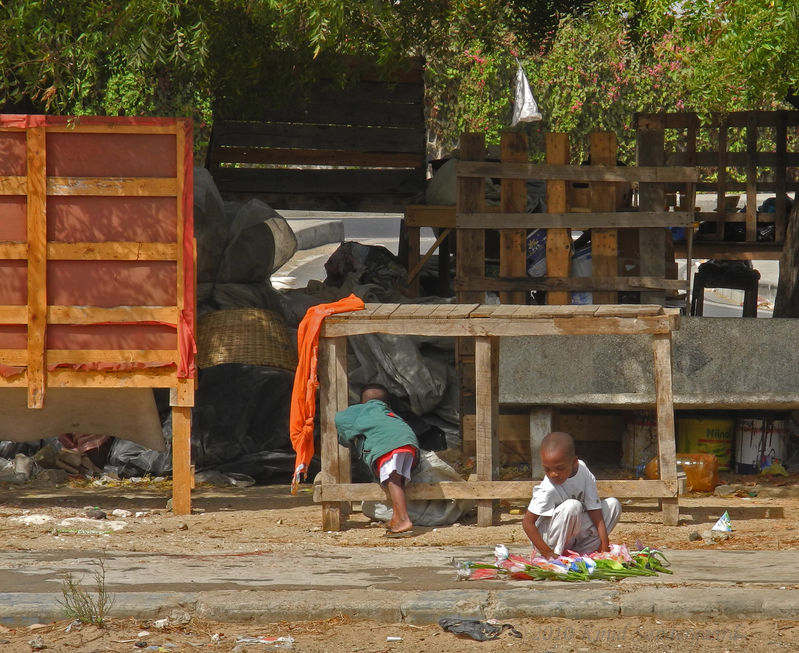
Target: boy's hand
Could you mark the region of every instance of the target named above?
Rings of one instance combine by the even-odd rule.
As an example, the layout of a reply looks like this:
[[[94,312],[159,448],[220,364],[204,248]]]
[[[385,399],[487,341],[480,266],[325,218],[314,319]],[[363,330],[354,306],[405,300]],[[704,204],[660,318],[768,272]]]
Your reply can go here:
[[[609,544],[607,541],[601,541],[600,544],[598,551],[603,553],[605,552],[609,552],[610,549]]]
[[[549,547],[545,545],[541,548],[536,547],[539,554],[541,556],[548,559],[552,559],[557,557],[557,554]]]

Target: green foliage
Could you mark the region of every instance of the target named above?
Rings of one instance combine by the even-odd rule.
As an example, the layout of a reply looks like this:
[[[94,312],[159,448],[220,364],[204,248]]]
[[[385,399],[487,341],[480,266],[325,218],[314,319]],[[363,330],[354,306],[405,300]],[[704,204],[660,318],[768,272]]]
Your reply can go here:
[[[316,80],[309,71],[327,66],[327,53],[371,55],[387,66],[398,66],[407,55],[423,55],[427,60],[428,126],[441,151],[454,147],[462,130],[482,131],[492,143],[509,124],[516,56],[522,60],[545,118],[544,123],[524,126],[538,150],[544,130],[567,131],[579,139],[595,128],[617,132],[622,158],[630,159],[633,151],[631,120],[634,111],[722,111],[776,107],[774,102],[799,88],[799,34],[797,0],[721,0],[713,3],[676,0],[243,0],[0,0],[0,104],[5,110],[73,114],[192,116],[202,124],[216,115],[240,116],[255,106],[286,102]],[[584,154],[578,144],[574,157]]]

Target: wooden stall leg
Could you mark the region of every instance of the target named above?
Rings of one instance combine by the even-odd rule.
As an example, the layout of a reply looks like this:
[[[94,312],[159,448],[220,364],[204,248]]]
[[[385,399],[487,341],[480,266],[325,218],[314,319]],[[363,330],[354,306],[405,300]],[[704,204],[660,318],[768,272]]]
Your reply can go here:
[[[498,479],[499,447],[497,428],[499,418],[498,403],[498,381],[499,337],[476,337],[475,342],[475,366],[476,386],[475,391],[476,413],[476,469],[478,481],[493,481]],[[489,526],[495,524],[495,501],[491,499],[477,500],[477,514],[478,526]]]
[[[190,379],[181,379],[178,383],[178,388],[170,388],[170,404],[172,408],[172,451],[173,485],[172,508],[174,514],[179,515],[191,514],[191,490],[194,486],[194,480],[193,467],[191,463],[191,408],[194,404],[194,381]]]
[[[541,443],[545,436],[553,430],[554,426],[554,416],[555,412],[552,407],[538,407],[530,409],[530,422],[529,431],[531,458],[530,460],[531,476],[532,480],[542,480],[544,477],[544,472],[539,453]]]
[[[345,337],[319,338],[319,362],[318,366],[320,399],[321,484],[335,484],[350,482],[350,458],[348,449],[339,445],[334,419],[336,412],[346,409],[348,403],[347,354],[347,344]],[[322,526],[325,531],[341,531],[342,502],[322,502]]]
[[[670,334],[660,334],[653,336],[657,424],[659,467],[661,480],[676,480],[677,476],[672,383],[672,346]],[[665,525],[676,526],[679,519],[679,511],[678,496],[661,498],[662,518]]]
[[[408,273],[407,289],[409,297],[414,298],[419,297],[420,287],[420,271],[415,270],[420,262],[420,227],[411,227],[403,222],[404,226],[404,234],[403,239],[405,243],[405,260]],[[411,276],[414,271],[416,271],[415,275]]]

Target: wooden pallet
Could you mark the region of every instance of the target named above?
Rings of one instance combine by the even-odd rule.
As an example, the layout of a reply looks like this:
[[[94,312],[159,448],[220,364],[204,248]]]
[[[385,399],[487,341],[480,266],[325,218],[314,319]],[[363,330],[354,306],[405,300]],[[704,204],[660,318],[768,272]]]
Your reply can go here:
[[[636,114],[635,121],[639,137],[660,139],[663,163],[678,166],[695,166],[701,174],[692,189],[680,184],[669,184],[667,190],[671,192],[713,192],[716,196],[716,210],[697,213],[697,221],[715,222],[715,233],[706,235],[706,240],[694,242],[697,257],[727,259],[778,259],[784,241],[787,217],[786,193],[799,190],[799,152],[788,150],[788,135],[799,127],[799,111],[744,111],[725,114],[714,114],[702,121],[696,113],[674,113]],[[724,241],[724,225],[731,222],[745,222],[745,240],[741,242]],[[771,214],[757,214],[757,193],[773,193],[775,197],[775,212]],[[738,193],[745,194],[746,213],[727,211],[724,198]],[[774,222],[775,236],[773,241],[757,242],[758,222]],[[715,144],[715,149],[699,150],[697,146],[698,136],[703,131]],[[738,168],[746,178],[743,182],[731,179],[730,168]],[[741,149],[731,146],[737,131],[740,135]],[[663,136],[667,132],[677,138],[666,141]],[[689,199],[684,201],[685,209],[693,209]],[[678,255],[685,251],[685,245],[678,245]],[[765,135],[772,144],[764,145]]]
[[[679,315],[656,305],[625,305],[543,306],[458,304],[437,305],[395,304],[367,304],[365,310],[327,317],[320,333],[319,360],[321,444],[322,472],[314,491],[314,500],[322,503],[322,522],[324,530],[341,530],[341,504],[356,500],[386,500],[384,490],[377,484],[353,484],[349,482],[350,449],[339,445],[333,416],[348,406],[347,336],[369,333],[380,333],[465,338],[474,342],[476,425],[476,480],[462,483],[412,484],[408,487],[408,499],[469,498],[478,502],[478,525],[485,526],[494,524],[494,499],[529,498],[532,493],[533,481],[515,482],[495,480],[498,457],[498,354],[500,337],[555,335],[600,335],[604,334],[647,335],[652,338],[658,437],[661,479],[652,481],[600,481],[600,492],[622,497],[647,497],[661,499],[664,523],[675,525],[678,519],[677,481],[671,363],[671,332],[679,327]]]
[[[191,406],[194,402],[194,268],[192,159],[193,149],[191,121],[181,119],[30,116],[4,115],[0,119],[0,279],[0,388],[27,387],[29,409],[43,408],[48,388],[169,388],[173,415],[173,505],[175,513],[190,514],[190,492],[193,482],[190,457]]]

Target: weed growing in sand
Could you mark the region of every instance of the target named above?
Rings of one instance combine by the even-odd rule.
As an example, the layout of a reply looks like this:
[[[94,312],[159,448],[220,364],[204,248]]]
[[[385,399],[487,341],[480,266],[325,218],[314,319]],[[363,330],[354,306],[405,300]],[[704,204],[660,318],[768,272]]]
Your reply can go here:
[[[83,589],[81,583],[83,579],[76,580],[72,573],[66,573],[62,581],[62,589],[63,601],[58,602],[64,609],[66,616],[86,624],[103,625],[108,613],[114,602],[114,596],[108,592],[106,585],[106,571],[104,558],[97,561],[98,569],[94,570],[95,593],[93,594]]]

